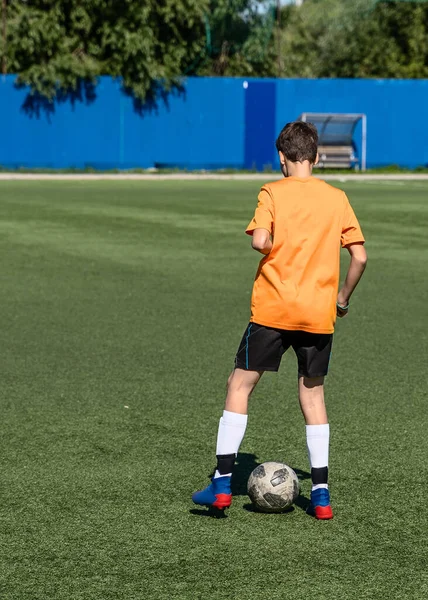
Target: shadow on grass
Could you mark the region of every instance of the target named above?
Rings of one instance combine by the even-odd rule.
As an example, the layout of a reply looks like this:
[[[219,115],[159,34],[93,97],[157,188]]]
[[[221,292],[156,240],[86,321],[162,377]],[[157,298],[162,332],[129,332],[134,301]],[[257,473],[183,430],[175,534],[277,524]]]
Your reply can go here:
[[[294,504],[303,511],[306,513],[310,505],[310,499],[300,493]],[[299,481],[303,481],[311,478],[311,474],[309,472],[298,469],[293,467],[295,472],[298,477]]]
[[[232,492],[233,496],[247,496],[247,485],[248,479],[253,470],[260,464],[257,460],[257,455],[246,453],[239,453],[237,459],[232,481]],[[310,500],[306,497],[300,494],[294,503],[296,507],[306,512],[310,505]],[[298,468],[292,467],[298,477],[299,481],[303,481],[311,478],[311,474],[308,472]],[[250,503],[244,505],[244,509],[250,512],[260,512]],[[294,510],[294,506],[293,506],[284,513],[293,512]]]
[[[216,519],[224,519],[228,517],[224,510],[222,510],[214,508],[205,508],[200,509],[193,509],[189,510],[190,514],[202,517],[208,517]]]
[[[256,460],[258,456],[248,453],[238,453],[232,479],[232,496],[247,496],[247,483],[250,475],[255,468],[261,464]]]
[[[250,473],[260,464],[256,460],[256,455],[247,453],[238,453],[231,483],[232,493],[233,496],[238,496],[247,495],[247,483]],[[222,518],[228,518],[224,511],[220,511],[217,509],[209,508],[203,509],[191,509],[189,512],[194,515],[213,518],[217,519]],[[212,477],[213,473],[212,471],[208,477]]]
[[[299,495],[294,504],[303,511],[306,512],[310,506],[310,499],[300,494]]]
[[[256,455],[247,453],[239,453],[237,457],[232,480],[232,493],[234,496],[247,495],[247,483],[250,475],[254,469],[262,463],[258,462]],[[311,478],[311,474],[308,472],[294,467],[290,465],[295,472],[300,482]]]
[[[249,512],[251,512],[261,514],[286,514],[293,513],[295,509],[294,505],[290,507],[289,508],[278,513],[269,512],[265,512],[258,509],[253,505],[253,504],[249,503],[243,506],[243,509]]]
[[[306,480],[311,478],[311,474],[308,472],[294,467],[290,467],[294,470],[300,481]]]
[[[262,463],[258,462],[256,454],[244,453],[238,453],[231,483],[232,493],[233,496],[247,496],[247,483],[250,475],[254,469]],[[191,509],[189,512],[194,515],[215,518],[227,518],[226,512],[210,508],[205,509]],[[294,505],[305,512],[306,512],[310,505],[310,500],[303,495],[299,495]],[[300,481],[306,480],[311,478],[311,474],[306,471],[292,467],[296,473]],[[244,509],[250,512],[261,513],[250,503],[243,505]],[[284,513],[289,513],[295,510],[293,506]],[[212,477],[213,473],[209,475]]]
[[[306,513],[310,505],[310,499],[300,493],[295,502],[294,505],[303,511]],[[311,478],[311,474],[309,472],[293,467],[292,467],[298,477],[299,481],[303,481]]]

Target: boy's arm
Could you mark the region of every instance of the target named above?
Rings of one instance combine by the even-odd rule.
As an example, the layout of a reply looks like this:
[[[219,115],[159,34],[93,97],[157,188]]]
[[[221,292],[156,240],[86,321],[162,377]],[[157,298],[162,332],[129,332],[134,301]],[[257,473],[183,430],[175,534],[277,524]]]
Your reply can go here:
[[[272,249],[272,244],[270,232],[266,229],[262,228],[257,228],[253,230],[252,241],[252,248],[261,253],[265,255],[269,254]]]
[[[345,317],[348,311],[350,298],[362,276],[367,264],[367,254],[365,249],[363,243],[354,243],[346,246],[351,256],[351,260],[345,281],[338,295],[337,302],[337,317]]]
[[[274,209],[272,196],[268,185],[262,187],[258,197],[258,204],[253,218],[246,229],[246,233],[252,236],[252,248],[265,255],[269,254],[272,248],[271,236],[274,228]]]

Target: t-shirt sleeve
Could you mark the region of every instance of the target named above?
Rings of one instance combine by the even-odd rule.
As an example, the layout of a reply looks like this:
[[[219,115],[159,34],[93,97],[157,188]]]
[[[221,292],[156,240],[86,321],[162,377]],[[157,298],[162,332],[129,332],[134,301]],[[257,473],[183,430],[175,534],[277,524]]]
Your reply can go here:
[[[345,204],[343,218],[342,222],[341,243],[342,247],[345,247],[354,243],[364,243],[365,239],[362,232],[358,221],[346,195],[345,196]]]
[[[246,233],[249,235],[253,235],[254,230],[257,228],[262,228],[267,230],[273,235],[274,212],[273,205],[273,200],[268,188],[264,186],[262,187],[258,197],[258,204],[253,218],[246,229]]]

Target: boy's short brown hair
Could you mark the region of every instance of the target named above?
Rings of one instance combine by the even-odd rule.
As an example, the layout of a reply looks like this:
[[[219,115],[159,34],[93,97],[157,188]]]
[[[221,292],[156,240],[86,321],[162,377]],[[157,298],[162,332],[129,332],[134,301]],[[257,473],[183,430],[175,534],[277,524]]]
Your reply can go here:
[[[280,133],[276,141],[276,148],[284,154],[285,158],[292,162],[301,162],[308,160],[311,164],[315,164],[318,146],[318,135],[316,127],[311,123],[299,121],[295,121],[286,124]]]

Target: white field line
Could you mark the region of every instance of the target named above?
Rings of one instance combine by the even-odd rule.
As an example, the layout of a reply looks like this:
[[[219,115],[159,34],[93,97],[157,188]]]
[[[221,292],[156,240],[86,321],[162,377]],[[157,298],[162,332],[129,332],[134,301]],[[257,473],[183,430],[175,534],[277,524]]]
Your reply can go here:
[[[89,174],[85,173],[79,174],[14,173],[0,173],[0,181],[118,181],[158,181],[179,180],[183,181],[226,180],[249,181],[253,180],[260,181],[272,181],[283,177],[279,174],[260,173],[252,174],[192,174],[188,173],[166,174],[137,174],[129,173],[107,174]],[[393,182],[406,181],[428,181],[428,174],[341,174],[324,175],[316,173],[315,176],[320,179],[343,182],[352,181],[389,181]]]

